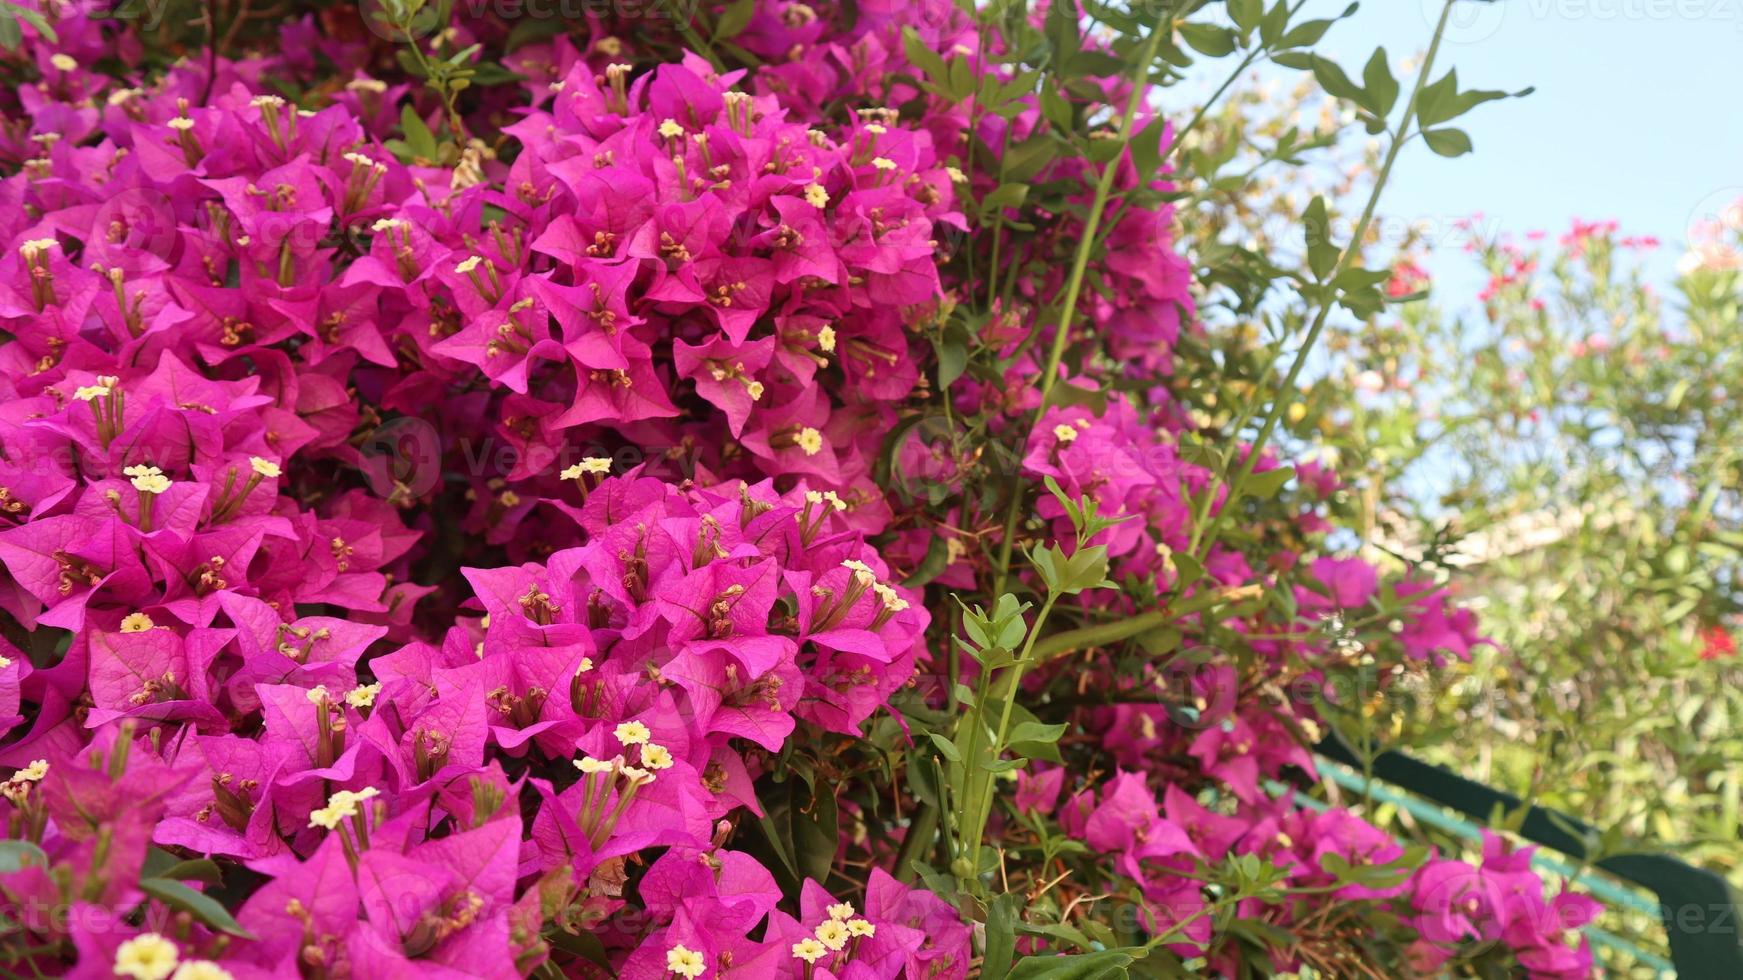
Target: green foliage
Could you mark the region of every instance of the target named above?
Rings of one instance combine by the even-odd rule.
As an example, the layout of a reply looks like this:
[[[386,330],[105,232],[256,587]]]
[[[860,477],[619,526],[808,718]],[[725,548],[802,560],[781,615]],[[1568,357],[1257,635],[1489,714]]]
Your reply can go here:
[[[1695,255],[1668,303],[1649,290],[1612,234],[1588,227],[1549,255],[1485,241],[1481,256],[1493,279],[1481,318],[1454,320],[1435,310],[1416,311],[1401,328],[1402,369],[1420,372],[1411,400],[1439,399],[1435,416],[1388,402],[1356,414],[1388,469],[1403,474],[1457,459],[1437,500],[1396,502],[1400,536],[1428,543],[1427,557],[1462,566],[1498,646],[1444,699],[1473,723],[1459,739],[1416,716],[1413,728],[1451,762],[1482,765],[1498,782],[1638,839],[1679,841],[1718,867],[1739,873],[1739,698],[1735,663],[1725,651],[1740,608],[1736,571],[1743,556],[1743,517],[1738,448],[1743,426],[1729,383],[1743,282],[1719,255],[1735,246],[1736,231]]]
[[[0,47],[8,51],[17,51],[23,42],[23,26],[29,26],[43,39],[52,42],[59,39],[51,24],[39,11],[10,2],[0,2]]]
[[[952,658],[943,710],[915,695],[855,744],[790,745],[756,789],[765,810],[747,844],[792,896],[805,878],[830,879],[840,834],[856,822],[872,838],[902,827],[897,873],[919,878],[984,925],[982,977],[1190,976],[1206,969],[1165,949],[1202,915],[1254,950],[1289,948],[1298,937],[1283,927],[1239,918],[1234,911],[1248,897],[1279,903],[1291,895],[1287,872],[1254,854],[1215,860],[1205,870],[1208,905],[1190,919],[1150,931],[1081,912],[1086,896],[1131,886],[1090,860],[1071,860],[1071,901],[1037,875],[1083,854],[1086,846],[1009,805],[1007,786],[1033,759],[1068,764],[1074,732],[1053,707],[1060,690],[1032,699],[1021,684],[1040,662],[1094,646],[1191,666],[1179,623],[1198,616],[1209,639],[1239,639],[1210,613],[1246,616],[1264,608],[1285,624],[1296,619],[1291,590],[1207,588],[1205,559],[1218,542],[1260,553],[1301,549],[1298,517],[1306,502],[1294,467],[1259,468],[1266,447],[1315,411],[1297,398],[1301,373],[1336,310],[1371,318],[1387,307],[1389,271],[1364,267],[1364,243],[1394,158],[1417,135],[1438,153],[1468,152],[1469,139],[1446,123],[1503,93],[1461,92],[1451,71],[1430,83],[1438,32],[1417,78],[1398,80],[1384,48],[1371,53],[1356,77],[1312,49],[1342,17],[1300,20],[1301,1],[1147,4],[1053,4],[1037,23],[1028,4],[999,0],[975,8],[983,50],[938,53],[910,29],[902,36],[915,97],[967,105],[971,124],[957,189],[988,188],[962,206],[971,234],[948,257],[950,280],[965,284],[918,325],[936,358],[925,370],[937,401],[894,425],[876,467],[882,482],[964,528],[987,529],[989,575],[962,593],[939,633],[968,657]],[[1297,72],[1326,104],[1353,106],[1355,124],[1386,141],[1367,203],[1354,222],[1339,222],[1344,188],[1328,187],[1279,211],[1290,230],[1306,232],[1300,255],[1267,241],[1198,240],[1194,253],[1201,311],[1217,331],[1181,337],[1177,397],[1200,423],[1179,454],[1213,473],[1213,483],[1189,495],[1195,514],[1191,547],[1171,554],[1172,583],[1108,580],[1108,550],[1096,537],[1130,516],[1104,517],[1094,497],[1072,498],[1050,479],[1047,488],[1072,525],[1072,535],[1050,541],[1018,468],[1017,450],[989,437],[987,417],[958,417],[950,389],[966,379],[1000,386],[1020,358],[1044,365],[1040,405],[1106,405],[1110,392],[1056,380],[1080,374],[1092,345],[1072,345],[1080,305],[1103,293],[1109,234],[1122,210],[1173,204],[1181,215],[1229,209],[1243,228],[1271,170],[1300,178],[1308,156],[1337,149],[1346,124],[1262,126],[1219,101],[1239,79],[1264,63]],[[466,91],[494,76],[475,48],[428,50],[415,42],[398,48],[401,67],[440,97],[445,113],[405,111],[390,150],[404,160],[453,161],[472,148],[456,107]],[[1138,92],[1197,76],[1208,58],[1226,79],[1204,106],[1170,133],[1136,96],[1108,108],[1105,79],[1123,74]],[[675,24],[688,45],[720,67],[754,61],[731,41],[749,25],[753,3],[733,0]],[[960,465],[954,479],[932,483],[897,475],[896,450],[918,433]],[[383,15],[391,32],[413,39],[450,16],[447,1],[388,0]],[[1069,214],[1085,229],[1069,249],[1008,259],[1018,235]],[[1395,885],[1427,852],[1414,848],[1384,867],[1325,866],[1337,887]],[[837,788],[866,773],[911,792],[921,812],[886,815],[876,794],[837,799]],[[1123,589],[1147,612],[1106,622],[1074,597],[1096,589]],[[1019,142],[985,146],[974,122],[989,115],[1011,120],[1036,108],[1039,117]],[[907,585],[931,583],[949,565],[951,540],[921,519],[934,536]],[[1346,624],[1352,641],[1381,645],[1397,597],[1384,594],[1370,619]],[[1037,311],[1022,284],[1067,269],[1059,297]],[[1328,928],[1386,929],[1373,908],[1350,904]],[[1002,323],[1031,319],[1051,327],[1012,346],[996,339]],[[1072,956],[1019,959],[1018,938],[1041,937]],[[988,847],[986,830],[995,813],[1025,832]],[[1111,891],[1096,899],[1141,906],[1138,895]],[[1127,165],[1138,172],[1114,195],[1114,175]],[[1006,873],[1008,855],[1028,869],[1017,884]],[[1293,354],[1280,378],[1272,366],[1286,350]],[[980,74],[975,65],[1000,64],[1002,74]],[[1035,575],[1014,573],[1025,558]]]
[[[1733,653],[1743,602],[1737,572],[1743,560],[1743,414],[1736,399],[1736,329],[1743,316],[1743,275],[1738,271],[1743,210],[1700,230],[1668,297],[1651,289],[1632,253],[1645,246],[1600,225],[1579,225],[1559,243],[1525,246],[1478,236],[1474,252],[1490,282],[1481,299],[1435,293],[1437,302],[1387,306],[1327,339],[1340,358],[1306,388],[1288,430],[1336,446],[1340,471],[1353,476],[1341,494],[1342,508],[1371,551],[1454,583],[1495,642],[1468,664],[1448,664],[1436,684],[1403,687],[1329,715],[1371,748],[1399,747],[1599,826],[1596,855],[1667,849],[1743,881],[1742,673]],[[1468,137],[1443,123],[1500,93],[1459,91],[1450,72],[1421,93],[1426,144],[1446,156],[1469,151]],[[1371,642],[1382,623],[1348,623],[1356,642]],[[1619,920],[1605,925],[1633,936],[1641,926]],[[1354,690],[1377,693],[1379,685],[1355,675]]]

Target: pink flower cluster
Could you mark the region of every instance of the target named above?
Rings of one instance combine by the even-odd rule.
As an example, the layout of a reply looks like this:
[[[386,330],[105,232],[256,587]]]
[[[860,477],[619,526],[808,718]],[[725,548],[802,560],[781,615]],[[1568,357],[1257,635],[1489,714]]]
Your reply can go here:
[[[959,293],[942,242],[969,229],[962,207],[991,177],[961,172],[967,115],[904,82],[903,24],[938,52],[974,52],[972,22],[949,4],[861,5],[851,28],[800,3],[768,0],[735,40],[767,67],[721,74],[694,53],[652,67],[605,21],[584,51],[565,36],[520,47],[504,61],[528,80],[480,96],[456,158],[440,164],[412,145],[399,106],[436,125],[443,108],[407,82],[372,78],[370,45],[288,23],[282,54],[117,79],[85,68],[106,56],[140,65],[141,39],[77,4],[59,6],[53,43],[31,31],[22,56],[33,76],[0,126],[0,330],[0,612],[0,714],[7,836],[41,850],[0,875],[0,910],[30,936],[43,971],[142,980],[354,975],[514,977],[559,961],[575,976],[967,977],[975,953],[969,923],[944,899],[873,867],[837,896],[808,879],[789,897],[745,843],[770,809],[757,793],[798,743],[857,738],[907,690],[936,704],[949,653],[920,590],[901,585],[937,533],[951,543],[937,583],[972,589],[988,570],[962,511],[926,524],[874,472],[886,439],[928,391],[932,346],[919,334]],[[1305,657],[1327,666],[1346,650],[1294,623],[1290,639],[1254,638],[1257,661],[1214,660],[1189,680],[1201,704],[1188,725],[1157,701],[1094,705],[1070,719],[1119,770],[1067,786],[1064,767],[1023,773],[1015,811],[1048,814],[1141,895],[1148,930],[1183,926],[1178,948],[1220,956],[1195,869],[1230,854],[1260,854],[1308,889],[1326,883],[1324,855],[1381,864],[1401,853],[1391,838],[1344,811],[1307,812],[1264,784],[1313,767],[1298,732],[1315,724],[1311,706],[1245,696]],[[1140,380],[1146,394],[1040,413],[1017,471],[1032,492],[1044,477],[1129,519],[1107,535],[1115,576],[1167,591],[1209,474],[1177,449],[1189,417],[1162,385],[1194,303],[1164,207],[1119,222],[1102,288],[1085,312],[1118,368],[1086,368],[1063,383]],[[1374,568],[1320,558],[1302,585],[1293,552],[1257,570],[1239,550],[1217,547],[1203,588],[1289,587],[1308,615],[1334,618],[1375,600]],[[980,339],[1007,351],[1041,339],[1076,225],[1063,217],[1006,256],[1033,269]],[[1502,942],[1535,955],[1534,976],[1573,976],[1588,959],[1531,902],[1532,876],[1497,856],[1480,877],[1505,895]],[[1421,661],[1466,652],[1476,628],[1440,589],[1406,581],[1399,643]],[[1386,903],[1455,947],[1497,919],[1432,900],[1450,861],[1393,886],[1332,896]],[[1032,349],[1000,384],[964,378],[947,397],[1005,434],[1038,407]],[[1157,681],[1102,650],[1077,666],[1081,689],[1114,695]],[[273,77],[310,79],[325,63],[355,74],[307,110],[270,92]],[[960,485],[969,464],[917,439],[896,448],[930,479]],[[977,120],[986,146],[1022,141],[1046,123],[1036,107]],[[839,853],[886,862],[889,848],[842,827]],[[460,41],[500,39],[502,24],[461,22]],[[1067,538],[1064,510],[1042,495],[1039,522]],[[1241,913],[1304,922],[1310,901],[1272,908]],[[1299,480],[1323,500],[1336,479],[1302,469]],[[1086,164],[1062,160],[1045,178],[1082,181]],[[1095,602],[1142,613],[1141,591]]]
[[[1593,963],[1585,940],[1570,948],[1566,938],[1595,918],[1601,906],[1593,899],[1564,889],[1546,898],[1543,881],[1531,866],[1532,848],[1513,851],[1496,836],[1485,834],[1483,863],[1478,868],[1462,861],[1434,858],[1412,872],[1399,863],[1406,851],[1392,836],[1343,809],[1305,809],[1282,797],[1243,803],[1233,814],[1213,811],[1170,783],[1159,802],[1142,775],[1121,771],[1097,789],[1085,788],[1058,799],[1068,777],[1064,769],[1050,768],[1020,776],[1016,805],[1023,810],[1057,819],[1068,833],[1107,858],[1142,889],[1146,929],[1178,937],[1172,947],[1189,956],[1214,946],[1207,902],[1191,873],[1206,860],[1232,855],[1257,857],[1283,870],[1289,886],[1329,894],[1333,901],[1366,904],[1406,920],[1419,935],[1407,952],[1411,967],[1432,976],[1465,948],[1504,946],[1535,979],[1588,977]],[[1336,964],[1317,956],[1318,932],[1327,919],[1324,901],[1248,902],[1239,911],[1294,931],[1301,941],[1297,948],[1273,952],[1269,966],[1288,973]],[[1210,955],[1217,976],[1239,973],[1243,960],[1226,948]],[[1370,882],[1346,880],[1347,868],[1399,868]]]

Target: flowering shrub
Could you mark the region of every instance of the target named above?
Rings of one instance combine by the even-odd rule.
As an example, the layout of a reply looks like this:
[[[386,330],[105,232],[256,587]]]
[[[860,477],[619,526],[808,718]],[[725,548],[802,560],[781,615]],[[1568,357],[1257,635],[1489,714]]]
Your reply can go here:
[[[1175,246],[1173,204],[1183,184],[1214,178],[1172,162],[1181,135],[1150,98],[1195,52],[1302,68],[1382,130],[1452,151],[1467,139],[1444,123],[1489,97],[1427,72],[1405,100],[1382,55],[1355,82],[1308,48],[1332,25],[1236,1],[1231,28],[1143,8],[892,7],[741,0],[674,21],[620,10],[568,25],[396,2],[267,24],[207,22],[204,58],[167,59],[158,33],[67,3],[5,7],[19,85],[4,127],[0,483],[7,831],[0,876],[8,969],[141,980],[290,976],[963,977],[1521,970],[1540,978],[1584,975],[1590,900],[1543,884],[1499,838],[1473,866],[1315,798],[1311,743],[1372,685],[1438,669],[1482,642],[1475,621],[1429,579],[1390,577],[1325,545],[1335,472],[1287,464],[1268,443],[1286,404],[1252,405],[1247,439],[1207,440],[1177,383],[1216,369],[1193,354],[1203,305],[1292,304],[1310,349],[1334,303],[1362,312],[1386,300],[1385,279],[1330,240],[1323,200],[1306,209],[1302,268],[1199,269]]]
[[[1736,502],[1737,405],[1728,368],[1742,285],[1743,206],[1722,194],[1705,220],[1695,222],[1669,291],[1655,292],[1640,266],[1657,241],[1619,233],[1614,222],[1577,221],[1563,234],[1475,235],[1468,250],[1489,276],[1473,310],[1419,303],[1379,334],[1352,336],[1352,363],[1388,381],[1340,410],[1339,424],[1355,432],[1345,471],[1367,470],[1378,485],[1438,472],[1437,497],[1394,494],[1381,505],[1381,532],[1428,562],[1458,568],[1466,594],[1485,602],[1484,627],[1497,643],[1454,670],[1421,706],[1395,702],[1403,738],[1486,780],[1584,817],[1605,830],[1604,850],[1625,853],[1650,840],[1678,839],[1679,852],[1740,880],[1734,764],[1739,747],[1731,720],[1742,707],[1735,656],[1739,606],[1731,580],[1743,543]]]

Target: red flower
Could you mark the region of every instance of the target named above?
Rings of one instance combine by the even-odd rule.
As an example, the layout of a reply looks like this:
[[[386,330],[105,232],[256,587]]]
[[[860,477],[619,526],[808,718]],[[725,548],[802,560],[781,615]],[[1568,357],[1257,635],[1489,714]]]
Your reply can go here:
[[[1701,660],[1713,660],[1734,657],[1737,652],[1736,641],[1732,634],[1722,627],[1714,625],[1703,628],[1700,634],[1702,645],[1700,656]]]

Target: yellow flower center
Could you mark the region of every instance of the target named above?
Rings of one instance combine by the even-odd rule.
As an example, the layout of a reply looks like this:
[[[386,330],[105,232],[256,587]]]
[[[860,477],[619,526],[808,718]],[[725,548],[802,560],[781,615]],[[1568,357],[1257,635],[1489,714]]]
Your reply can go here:
[[[155,625],[150,616],[142,612],[136,612],[128,615],[120,621],[120,631],[124,633],[136,633],[143,632],[153,629]]]

